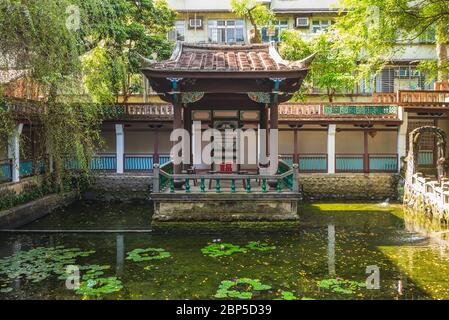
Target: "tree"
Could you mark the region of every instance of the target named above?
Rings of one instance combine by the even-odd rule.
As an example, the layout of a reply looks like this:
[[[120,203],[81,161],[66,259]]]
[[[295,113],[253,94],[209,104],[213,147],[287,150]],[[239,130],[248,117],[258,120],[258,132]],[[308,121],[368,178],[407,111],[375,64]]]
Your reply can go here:
[[[82,28],[80,33],[85,44],[88,49],[95,48],[85,60],[88,64],[84,70],[88,87],[98,93],[107,88],[111,91],[112,95],[102,94],[98,97],[109,99],[99,102],[110,102],[112,96],[117,100],[120,94],[126,104],[131,94],[142,92],[139,54],[146,56],[154,55],[161,59],[168,58],[172,49],[172,45],[167,39],[166,35],[172,28],[176,14],[173,10],[169,8],[165,0],[143,0],[139,1],[121,0],[92,0],[85,2],[81,1],[82,10],[85,14],[81,20],[82,25],[89,26],[89,21],[100,21],[93,28],[93,34],[91,28],[86,29]],[[109,67],[99,70],[95,65],[95,58],[99,58]],[[97,83],[101,84],[97,90],[91,87]]]
[[[360,73],[360,69],[356,62],[356,54],[347,48],[341,45],[332,34],[321,34],[310,40],[304,40],[299,31],[284,31],[281,35],[282,41],[280,45],[280,52],[285,59],[293,61],[303,59],[316,52],[316,56],[312,65],[306,81],[306,88],[312,86],[325,90],[329,100],[329,102],[333,102],[335,94],[352,90],[358,79],[357,77]]]
[[[170,46],[165,40],[165,32],[171,28],[175,14],[164,1],[138,0],[2,0],[0,4],[0,62],[3,68],[15,68],[28,70],[32,80],[45,88],[47,113],[40,116],[39,126],[44,148],[41,153],[49,151],[54,159],[54,176],[59,185],[71,172],[65,169],[65,162],[69,159],[77,160],[86,175],[92,155],[101,148],[100,125],[104,115],[104,107],[91,102],[108,102],[122,92],[126,97],[133,91],[140,65],[136,52],[146,55],[157,52],[162,59],[170,50]],[[0,107],[0,124],[7,123],[11,116]],[[0,137],[11,135],[10,126],[0,125]],[[82,94],[87,84],[87,95]]]
[[[360,58],[378,70],[397,53],[404,49],[406,45],[412,43],[427,33],[435,33],[435,45],[437,56],[435,63],[431,64],[427,62],[420,64],[423,68],[429,71],[433,70],[433,75],[440,81],[447,81],[448,77],[449,67],[447,60],[447,49],[449,25],[449,0],[424,0],[420,1],[398,0],[341,0],[340,7],[341,15],[337,21],[335,27],[344,42],[353,49],[360,52]]]
[[[261,40],[261,36],[260,27],[270,26],[274,23],[275,17],[274,12],[260,2],[256,0],[231,0],[231,5],[232,9],[238,16],[249,20],[254,29],[254,34],[251,40],[252,43],[260,43],[262,39]]]

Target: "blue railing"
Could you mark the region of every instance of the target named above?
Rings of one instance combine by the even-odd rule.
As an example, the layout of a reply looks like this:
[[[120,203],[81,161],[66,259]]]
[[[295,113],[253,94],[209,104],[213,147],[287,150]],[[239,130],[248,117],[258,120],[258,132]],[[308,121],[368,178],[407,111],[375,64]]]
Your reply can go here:
[[[125,155],[125,171],[152,171],[154,162],[153,157],[153,155]]]
[[[364,170],[364,156],[362,155],[336,155],[336,171],[339,172],[363,172]]]
[[[431,166],[434,164],[434,155],[433,151],[420,151],[418,155],[418,165]]]
[[[370,155],[369,158],[369,166],[370,172],[397,172],[398,170],[398,159],[397,155]]]
[[[292,155],[281,155],[280,158],[280,160],[285,161],[283,162],[287,163],[291,168],[294,162],[294,156]]]
[[[12,179],[12,161],[10,160],[5,160],[0,162],[0,182],[11,181]]]
[[[90,169],[92,170],[111,171],[116,170],[117,166],[117,160],[115,155],[99,155],[94,157],[91,161],[90,165]]]
[[[318,155],[300,155],[299,158],[299,172],[327,172],[327,155],[324,154],[320,155],[316,154]]]
[[[27,161],[22,161],[20,162],[19,171],[20,177],[26,177],[31,176],[34,174],[33,169],[33,161],[29,160],[25,160]]]
[[[170,155],[159,155],[159,163],[161,166],[165,164],[170,162],[171,160],[171,159]]]

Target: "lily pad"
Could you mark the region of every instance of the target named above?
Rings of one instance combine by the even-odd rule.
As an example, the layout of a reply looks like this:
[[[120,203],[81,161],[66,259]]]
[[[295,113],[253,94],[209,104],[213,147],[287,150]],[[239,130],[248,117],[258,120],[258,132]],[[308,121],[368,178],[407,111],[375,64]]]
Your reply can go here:
[[[251,250],[264,251],[276,250],[276,246],[271,245],[267,243],[263,243],[258,241],[250,241],[245,247]]]
[[[323,289],[326,289],[336,293],[339,293],[348,295],[352,294],[357,290],[366,287],[365,283],[361,282],[354,281],[341,279],[339,278],[335,278],[337,279],[325,279],[318,282],[318,286]]]
[[[281,293],[282,297],[278,300],[298,300],[298,298],[294,295],[295,294],[289,291],[281,291]]]
[[[86,257],[94,253],[96,251],[83,251],[78,248],[66,248],[62,246],[55,247],[39,247],[26,251],[20,251],[11,256],[0,259],[0,276],[10,280],[21,279],[30,281],[34,283],[40,282],[54,275],[60,275],[64,274],[67,266],[76,264],[78,257]],[[11,288],[2,288],[9,292]]]
[[[107,294],[116,292],[120,291],[123,287],[122,282],[115,277],[107,277],[103,278],[90,278],[85,281],[81,282],[79,288],[74,291],[77,293],[86,296],[97,296],[103,294]]]
[[[210,244],[207,246],[201,249],[202,253],[204,254],[212,257],[227,256],[231,255],[235,253],[246,253],[248,250],[239,246],[227,243],[213,243],[215,244]]]
[[[164,249],[160,248],[150,248],[144,249],[138,248],[138,249],[131,250],[133,251],[127,253],[128,257],[125,259],[130,260],[131,260],[135,262],[140,262],[144,261],[157,260],[164,259],[170,257],[171,255],[169,252]]]
[[[227,280],[222,281],[215,295],[215,298],[226,298],[247,299],[251,299],[256,292],[260,292],[270,290],[271,286],[263,284],[258,279],[243,278],[239,279]]]

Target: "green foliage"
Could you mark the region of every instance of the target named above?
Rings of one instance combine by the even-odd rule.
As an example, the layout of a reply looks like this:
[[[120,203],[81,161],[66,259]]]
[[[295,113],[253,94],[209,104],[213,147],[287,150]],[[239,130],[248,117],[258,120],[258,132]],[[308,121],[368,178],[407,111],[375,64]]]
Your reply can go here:
[[[449,21],[449,0],[435,1],[417,1],[413,2],[406,0],[342,0],[339,5],[341,12],[334,29],[339,34],[340,42],[355,52],[359,53],[360,59],[372,70],[379,71],[394,55],[403,52],[405,46],[397,44],[411,44],[427,33],[437,30],[434,43],[446,44],[448,39]],[[439,56],[439,70],[446,74],[449,70],[444,60],[447,60],[447,53],[445,58]]]
[[[130,1],[126,0],[44,0],[36,1],[14,0],[5,0],[0,3],[0,55],[6,58],[1,61],[1,68],[12,68],[29,71],[30,80],[34,83],[40,85],[47,112],[40,115],[37,121],[42,150],[36,150],[36,157],[41,157],[50,152],[54,161],[55,179],[61,185],[67,176],[72,174],[65,169],[65,164],[68,159],[76,161],[80,166],[80,171],[85,175],[89,174],[88,167],[93,154],[102,150],[102,140],[100,134],[100,125],[106,115],[103,108],[96,103],[114,103],[121,94],[127,99],[132,93],[142,92],[140,63],[136,53],[148,56],[155,53],[161,59],[168,57],[172,45],[166,40],[166,32],[172,28],[175,12],[170,9],[165,1],[157,0]],[[0,138],[4,141],[12,132],[14,121],[13,115],[0,106]],[[70,8],[79,10],[79,25],[74,11]]]
[[[217,244],[210,244],[207,246],[201,249],[201,252],[205,255],[211,256],[212,257],[227,256],[231,255],[235,253],[246,253],[247,251],[248,250],[239,246],[227,243],[219,243],[221,244],[215,243]]]
[[[315,53],[317,54],[310,71],[306,80],[306,86],[303,86],[303,90],[308,90],[312,87],[316,87],[326,91],[330,102],[336,93],[343,93],[352,90],[360,77],[364,74],[360,66],[356,63],[357,59],[357,54],[341,44],[337,36],[330,33],[319,35],[309,40],[305,40],[299,31],[283,31],[281,35],[282,41],[280,48],[280,52],[285,59],[293,61],[303,59]]]
[[[262,243],[258,241],[250,241],[245,247],[251,250],[262,251],[266,251],[275,250],[277,246],[273,246],[267,243]]]
[[[52,184],[46,181],[41,185],[26,185],[22,193],[17,194],[13,191],[8,190],[4,190],[0,191],[0,211],[4,210],[38,199],[50,194],[57,192],[56,188]]]
[[[240,17],[248,19],[251,23],[254,29],[254,37],[250,40],[254,43],[261,43],[261,34],[258,26],[271,26],[275,21],[275,16],[274,12],[265,5],[255,0],[231,0],[231,6],[233,11]]]
[[[135,262],[138,262],[154,260],[159,260],[167,258],[168,258],[172,255],[170,253],[161,248],[151,248],[143,249],[139,248],[131,251],[127,253],[127,260],[131,260]]]
[[[349,295],[353,294],[356,290],[366,287],[365,283],[355,281],[340,279],[326,279],[318,282],[318,286],[323,289],[329,290],[333,292],[338,293]]]
[[[141,65],[137,53],[146,56],[154,55],[161,59],[168,58],[172,49],[172,45],[167,39],[166,35],[172,28],[176,14],[165,1],[159,0],[130,1],[126,0],[112,1],[91,0],[81,4],[84,13],[82,25],[88,25],[92,18],[99,22],[93,29],[81,29],[81,37],[89,49],[93,49],[84,56],[82,60],[84,64],[85,84],[95,101],[101,103],[110,103],[117,99],[120,94],[126,102],[130,95],[136,93],[142,93],[142,80],[140,70]]]

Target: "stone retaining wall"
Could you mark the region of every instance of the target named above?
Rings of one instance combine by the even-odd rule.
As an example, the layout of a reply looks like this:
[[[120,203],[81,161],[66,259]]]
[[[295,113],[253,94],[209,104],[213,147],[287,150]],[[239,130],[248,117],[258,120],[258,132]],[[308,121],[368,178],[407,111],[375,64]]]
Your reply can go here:
[[[16,183],[10,182],[2,184],[0,184],[0,194],[4,192],[16,192],[14,193],[19,194],[21,193],[28,188],[40,186],[42,184],[43,178],[42,176],[35,176],[27,178],[21,179],[21,181]]]
[[[89,199],[112,201],[117,200],[124,201],[138,199],[142,200],[149,198],[150,191],[150,187],[152,183],[151,176],[150,174],[100,174],[94,177],[93,182],[88,192],[86,192],[85,197]]]
[[[304,192],[305,199],[314,200],[384,200],[388,198],[392,200],[398,198],[397,185],[397,175],[385,174],[334,174],[330,175],[326,174],[310,174],[308,175],[300,175],[299,180],[301,186]]]
[[[300,174],[299,181],[304,193],[305,199],[314,200],[384,200],[388,198],[392,200],[398,198],[397,185],[397,175],[387,174]],[[87,199],[95,199],[111,201],[119,200],[148,199],[152,182],[150,173],[146,175],[132,174],[103,174],[96,176],[90,190],[86,195]]]
[[[11,229],[20,227],[44,216],[50,213],[54,210],[60,207],[69,205],[77,199],[77,192],[72,192],[63,195],[59,194],[53,194],[31,202],[6,210],[0,212],[0,229],[10,228]]]

